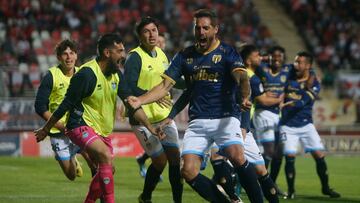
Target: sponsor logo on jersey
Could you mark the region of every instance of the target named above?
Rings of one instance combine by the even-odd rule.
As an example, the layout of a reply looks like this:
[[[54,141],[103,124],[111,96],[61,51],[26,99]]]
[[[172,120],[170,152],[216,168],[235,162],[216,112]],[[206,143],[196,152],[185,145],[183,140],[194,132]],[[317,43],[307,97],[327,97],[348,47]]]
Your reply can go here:
[[[186,61],[187,64],[189,65],[193,63],[193,58],[187,58]]]
[[[116,82],[112,82],[111,85],[113,90],[116,90],[117,84],[116,86]]]

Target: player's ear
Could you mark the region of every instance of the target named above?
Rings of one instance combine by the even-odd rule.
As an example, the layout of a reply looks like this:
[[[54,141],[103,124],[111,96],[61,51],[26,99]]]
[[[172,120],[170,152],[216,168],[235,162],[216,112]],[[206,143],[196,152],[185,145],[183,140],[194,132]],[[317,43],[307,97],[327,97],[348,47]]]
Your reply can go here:
[[[106,48],[103,50],[103,54],[106,58],[110,57],[110,49]]]
[[[215,27],[215,34],[217,34],[219,29],[219,26],[217,24]]]

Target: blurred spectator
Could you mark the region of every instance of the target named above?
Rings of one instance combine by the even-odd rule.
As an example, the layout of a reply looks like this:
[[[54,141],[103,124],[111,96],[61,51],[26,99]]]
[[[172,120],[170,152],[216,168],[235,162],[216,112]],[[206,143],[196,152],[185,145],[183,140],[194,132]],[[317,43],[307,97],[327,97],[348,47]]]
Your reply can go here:
[[[337,69],[353,69],[360,70],[360,28],[359,24],[360,18],[360,1],[340,0],[279,0],[289,14],[293,19],[298,28],[301,35],[305,40],[309,49],[316,55],[318,64],[324,73],[324,85],[332,86],[334,82],[334,75]]]
[[[123,36],[127,50],[138,45],[133,30],[134,23],[142,16],[150,15],[160,20],[160,33],[168,33],[168,44],[167,53],[171,55],[184,48],[192,39],[192,14],[197,8],[207,7],[215,9],[218,13],[222,29],[220,38],[232,44],[239,43],[253,43],[265,49],[275,44],[267,27],[261,24],[260,18],[251,0],[228,0],[224,1],[194,0],[167,0],[161,1],[139,0],[72,0],[66,1],[32,0],[12,1],[0,0],[0,65],[7,72],[19,72],[20,64],[36,64],[39,75],[54,63],[53,48],[55,44],[65,38],[71,38],[79,42],[79,63],[83,62],[94,56],[96,51],[95,42],[99,35],[109,32],[118,32]],[[29,80],[27,73],[22,72],[23,76],[21,88],[32,84],[35,89],[34,81]],[[354,44],[353,49],[358,49]],[[15,84],[9,84],[10,88]],[[18,95],[13,92],[13,96]]]

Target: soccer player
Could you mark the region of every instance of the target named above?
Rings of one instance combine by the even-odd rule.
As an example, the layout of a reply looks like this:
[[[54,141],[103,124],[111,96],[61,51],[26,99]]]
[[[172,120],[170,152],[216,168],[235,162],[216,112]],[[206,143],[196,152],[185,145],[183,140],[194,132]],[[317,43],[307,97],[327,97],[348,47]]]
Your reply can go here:
[[[257,145],[250,129],[250,111],[245,111],[241,113],[241,124],[242,132],[244,137],[244,141],[245,155],[248,160],[255,165],[255,168],[258,175],[258,180],[262,188],[263,193],[266,199],[271,203],[275,203],[279,202],[279,200],[276,191],[276,187],[274,183],[266,169],[264,160]],[[254,101],[256,105],[256,103],[260,103],[265,106],[269,106],[278,105],[283,99],[283,94],[273,97],[267,95],[264,91],[263,85],[260,79],[255,75],[255,71],[260,65],[261,61],[259,51],[254,45],[245,45],[242,49],[240,53],[241,57],[243,58],[250,82],[251,90],[251,101]]]
[[[52,114],[60,104],[64,97],[72,76],[80,69],[75,66],[77,59],[77,46],[74,41],[67,39],[57,44],[55,51],[59,64],[50,68],[49,70],[42,80],[35,99],[35,110],[39,116],[41,116],[44,120],[48,120]],[[80,150],[80,148],[71,142],[69,138],[65,134],[65,124],[69,114],[67,112],[55,125],[49,132],[50,140],[52,148],[55,154],[55,158],[58,162],[65,176],[70,180],[75,180],[76,176],[81,177],[83,172],[79,162],[76,160],[76,155]],[[92,163],[87,154],[83,151],[83,155],[89,166],[93,174],[96,173],[96,166]]]
[[[112,158],[113,149],[112,151],[111,139],[107,136],[112,132],[115,119],[116,105],[116,99],[117,95],[124,99],[127,95],[126,85],[118,68],[119,64],[125,59],[125,49],[121,37],[116,34],[106,34],[101,37],[97,43],[98,51],[98,56],[94,59],[82,65],[80,71],[72,77],[70,84],[64,99],[43,127],[35,131],[36,138],[39,143],[46,137],[50,130],[65,113],[69,111],[69,119],[66,125],[66,134],[71,140],[74,143],[87,152],[92,160],[97,164],[97,172],[92,181],[86,198],[84,203],[93,203],[101,196],[106,203],[114,203],[114,188]],[[152,133],[158,134],[146,119],[142,120],[146,116],[140,107],[139,109],[131,109],[130,114],[132,114],[147,126]]]
[[[136,157],[136,160],[139,166],[140,171],[140,175],[145,178],[146,174],[146,168],[145,163],[149,156],[149,155],[145,152],[139,156]],[[164,51],[166,46],[166,40],[164,35],[160,33],[159,33],[158,37],[158,41],[156,46],[157,46],[162,50]],[[160,181],[162,180],[162,176],[160,176]]]
[[[284,141],[284,152],[286,159],[285,171],[288,188],[288,194],[287,198],[292,199],[295,197],[295,158],[297,151],[299,140],[307,153],[310,152],[315,160],[317,173],[320,179],[322,187],[322,193],[336,199],[341,195],[329,187],[327,166],[325,160],[324,147],[321,141],[321,139],[313,124],[312,113],[313,104],[320,90],[320,84],[316,79],[310,88],[308,88],[306,82],[310,76],[310,69],[312,65],[313,59],[312,55],[307,52],[300,52],[295,56],[294,66],[296,73],[296,79],[289,80],[285,88],[285,99],[284,104],[281,105],[282,111],[282,116],[280,120],[280,131],[282,138]]]
[[[279,103],[270,103],[261,100],[268,98],[267,95],[274,97],[278,97],[284,93],[284,88],[287,81],[291,74],[292,67],[285,63],[285,49],[279,46],[275,46],[270,49],[269,54],[270,61],[268,65],[263,63],[255,69],[255,73],[261,80],[261,95],[258,95],[255,100],[255,109],[253,118],[253,122],[259,142],[262,144],[264,151],[263,156],[265,161],[265,165],[268,170],[268,164],[271,164],[270,175],[274,182],[275,182],[279,173],[283,155],[282,154],[283,149],[279,134],[278,126],[279,122],[279,116],[280,112],[279,107]],[[282,195],[286,195],[278,188],[277,189],[278,193]]]
[[[151,202],[152,194],[166,165],[169,161],[169,178],[172,190],[173,197],[173,201],[177,203],[182,201],[183,184],[181,180],[180,167],[180,156],[178,138],[178,131],[175,122],[172,122],[162,128],[167,136],[161,141],[144,127],[137,122],[129,115],[129,120],[133,130],[146,153],[151,157],[152,163],[148,168],[146,175],[142,192],[139,197],[139,202]],[[169,63],[165,53],[157,46],[158,40],[158,29],[159,25],[155,19],[151,17],[144,17],[137,23],[135,28],[140,44],[140,45],[131,51],[125,63],[125,71],[124,75],[128,85],[134,95],[139,96],[144,94],[162,81],[161,76],[167,68]],[[156,102],[142,106],[150,122],[156,127],[159,123],[167,117],[172,106],[164,106]],[[167,99],[171,102],[170,98],[167,95]]]
[[[216,14],[212,11],[207,9],[199,9],[194,16],[194,22],[195,44],[178,53],[171,62],[170,66],[163,75],[163,81],[145,94],[139,97],[128,97],[129,103],[135,108],[155,101],[165,96],[179,78],[184,75],[187,87],[191,93],[190,99],[189,116],[190,120],[188,128],[185,133],[183,143],[182,158],[184,162],[181,172],[187,183],[200,195],[209,202],[229,202],[212,181],[208,178],[199,173],[202,158],[206,150],[215,142],[226,155],[233,165],[237,174],[240,176],[241,182],[246,191],[251,202],[263,202],[260,186],[259,186],[254,168],[245,158],[239,118],[240,112],[236,99],[236,90],[241,90],[241,104],[247,104],[249,93],[249,86],[246,71],[243,67],[243,63],[235,48],[219,41],[216,36],[218,32],[218,22]]]

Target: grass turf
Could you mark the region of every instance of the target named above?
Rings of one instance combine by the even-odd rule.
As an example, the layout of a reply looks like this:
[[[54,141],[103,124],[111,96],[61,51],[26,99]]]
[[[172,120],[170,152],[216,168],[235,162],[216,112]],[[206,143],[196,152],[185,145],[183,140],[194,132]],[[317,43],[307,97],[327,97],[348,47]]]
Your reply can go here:
[[[83,160],[84,176],[72,182],[66,179],[56,161],[52,158],[0,157],[0,203],[61,203],[65,202],[70,203],[75,203],[82,202],[86,194],[90,180],[90,173]],[[311,157],[298,157],[296,160],[296,199],[292,200],[281,200],[281,202],[292,202],[323,203],[321,202],[351,203],[360,202],[360,156],[348,157],[333,156],[326,158],[330,176],[330,185],[343,196],[338,199],[331,199],[322,195],[320,191],[320,182],[316,174],[315,167],[315,163]],[[139,175],[138,167],[134,158],[116,158],[115,190],[116,202],[131,203],[136,203],[138,195],[142,192],[143,180]],[[170,185],[168,181],[167,168],[164,172],[164,181],[158,185],[153,195],[153,203],[169,203],[172,199]],[[207,202],[198,196],[189,186],[185,184],[183,198],[183,203],[196,203]],[[279,186],[284,190],[286,189],[285,177],[282,170],[278,179]],[[210,177],[212,173],[211,165],[207,169],[204,173]],[[242,198],[245,202],[249,202],[243,193]]]

